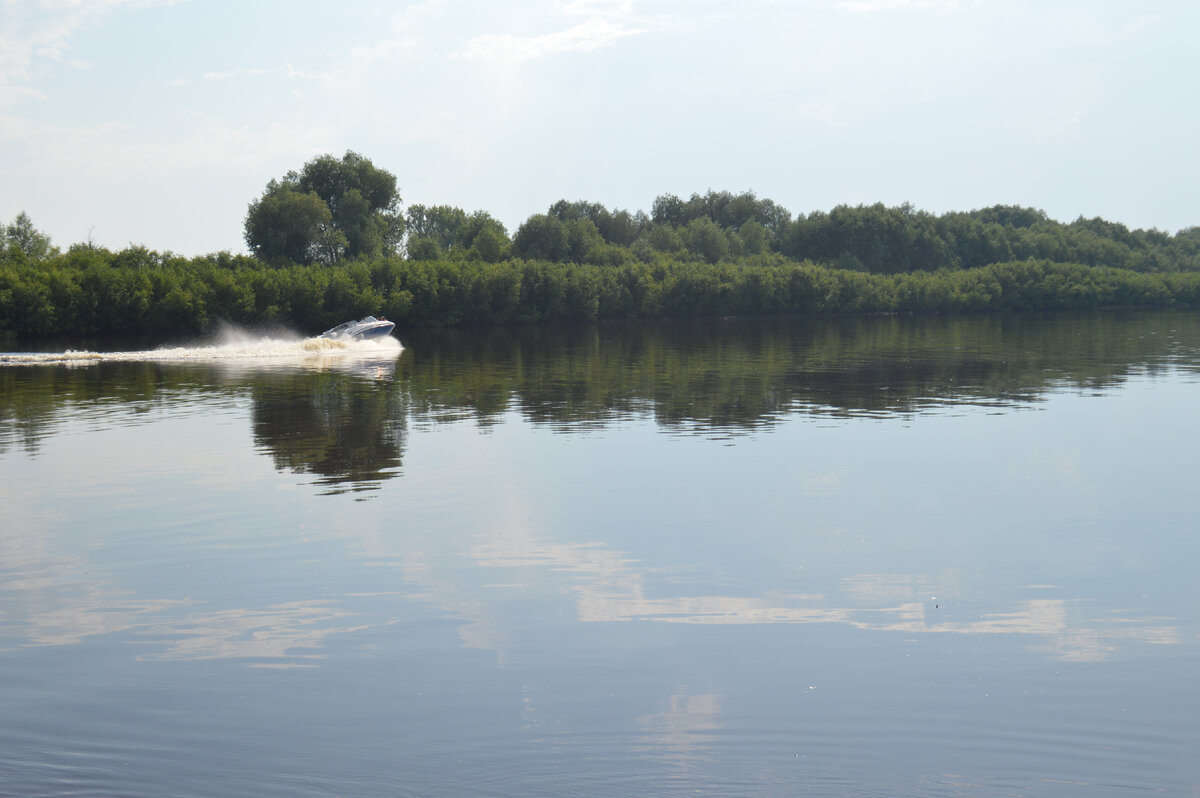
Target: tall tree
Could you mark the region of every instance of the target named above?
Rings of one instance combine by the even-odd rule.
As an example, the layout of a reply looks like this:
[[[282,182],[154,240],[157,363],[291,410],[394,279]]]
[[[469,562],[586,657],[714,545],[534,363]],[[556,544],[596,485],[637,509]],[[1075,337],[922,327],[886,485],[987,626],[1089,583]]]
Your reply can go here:
[[[9,251],[9,257],[14,256],[34,260],[40,260],[57,252],[56,248],[52,247],[49,236],[42,233],[35,228],[29,216],[23,210],[14,219],[12,223],[0,229],[3,234],[5,249]]]
[[[270,181],[262,197],[250,203],[245,223],[245,239],[255,255],[266,260],[283,259],[299,262],[333,263],[343,258],[396,253],[403,235],[404,223],[394,175],[377,167],[361,155],[348,150],[341,159],[326,154],[309,161],[300,172],[291,171],[281,179]]]
[[[544,214],[537,214],[532,216],[519,227],[513,239],[512,252],[519,258],[565,262],[569,256],[570,250],[567,226],[555,216]]]
[[[435,242],[441,250],[448,250],[457,243],[459,230],[466,222],[468,217],[465,211],[459,208],[447,205],[427,206],[419,204],[409,206],[407,213],[407,230],[411,246],[415,239],[427,239]]]

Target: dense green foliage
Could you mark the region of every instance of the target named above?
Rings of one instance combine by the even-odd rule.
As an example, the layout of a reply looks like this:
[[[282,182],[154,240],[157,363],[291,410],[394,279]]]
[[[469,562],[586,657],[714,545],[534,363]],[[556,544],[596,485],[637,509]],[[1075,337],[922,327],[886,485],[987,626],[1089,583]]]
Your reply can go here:
[[[403,233],[403,218],[399,212],[400,199],[393,174],[376,167],[366,158],[349,151],[340,160],[327,154],[306,163],[300,172],[291,171],[281,180],[270,181],[262,197],[250,203],[245,222],[245,239],[252,252],[261,258],[272,261],[331,264],[343,259],[394,253],[399,247]]]
[[[466,259],[494,262],[504,259],[508,255],[509,241],[504,225],[485,212],[479,211],[469,215],[463,210],[449,206],[434,206],[412,205],[407,212],[407,248],[410,259],[435,260],[452,251]]]
[[[284,324],[309,333],[367,313],[384,314],[402,327],[592,319],[784,314],[1021,311],[1200,304],[1200,227],[1169,234],[1094,219],[1062,224],[1035,209],[1005,206],[937,216],[906,207],[844,206],[792,219],[790,212],[751,193],[710,192],[684,200],[667,194],[655,200],[651,214],[608,209],[597,203],[560,201],[525,221],[510,239],[504,225],[484,211],[414,204],[400,217],[394,178],[352,152],[339,159],[324,155],[277,183],[250,206],[246,232],[257,257],[221,253],[189,259],[135,247],[116,252],[78,244],[62,254],[21,215],[4,229],[5,247],[0,253],[0,335],[200,334],[220,322]],[[405,256],[395,251],[406,225]]]
[[[0,253],[0,261],[39,261],[49,256],[58,254],[57,249],[51,246],[50,238],[34,228],[32,221],[25,212],[20,212],[11,224],[0,227],[0,231],[3,235],[3,253]]]
[[[875,275],[794,262],[773,254],[714,264],[658,257],[654,262],[607,266],[516,260],[493,263],[455,260],[413,261],[390,256],[362,259],[326,266],[301,264],[278,269],[246,256],[219,255],[190,259],[133,248],[118,252],[77,248],[39,261],[7,261],[0,265],[0,329],[22,336],[203,333],[222,320],[246,324],[275,322],[313,333],[351,317],[382,313],[402,327],[592,319],[856,312],[957,312],[1082,309],[1113,306],[1166,306],[1200,304],[1200,272],[1153,273],[1043,261],[1006,262],[972,269]]]

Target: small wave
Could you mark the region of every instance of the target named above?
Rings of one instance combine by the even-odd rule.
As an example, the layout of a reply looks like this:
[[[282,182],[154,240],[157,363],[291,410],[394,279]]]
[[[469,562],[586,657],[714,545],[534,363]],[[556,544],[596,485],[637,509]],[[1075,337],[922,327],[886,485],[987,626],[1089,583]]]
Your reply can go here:
[[[88,351],[78,351],[68,350],[61,353],[0,353],[0,365],[24,365],[53,364],[84,364],[98,361],[104,359],[105,354]]]
[[[397,354],[403,349],[397,340],[390,337],[365,341],[344,341],[321,338],[289,339],[240,336],[217,345],[164,347],[152,350],[117,352],[101,352],[68,350],[60,353],[0,353],[0,365],[86,365],[102,362],[200,362],[264,360],[268,361],[305,360],[320,358],[361,355],[372,356]]]

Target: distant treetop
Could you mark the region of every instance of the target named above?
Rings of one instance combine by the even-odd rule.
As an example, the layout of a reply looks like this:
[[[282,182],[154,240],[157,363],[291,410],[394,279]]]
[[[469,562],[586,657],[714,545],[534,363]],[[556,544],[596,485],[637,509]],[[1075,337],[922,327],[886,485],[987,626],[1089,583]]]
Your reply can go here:
[[[348,150],[340,159],[328,154],[319,156],[305,164],[300,172],[290,171],[281,179],[270,181],[261,197],[250,203],[245,221],[245,239],[253,254],[265,260],[283,260],[300,263],[317,262],[331,264],[343,259],[371,255],[392,255],[398,252],[404,234],[404,223],[394,175],[373,165],[369,159]]]

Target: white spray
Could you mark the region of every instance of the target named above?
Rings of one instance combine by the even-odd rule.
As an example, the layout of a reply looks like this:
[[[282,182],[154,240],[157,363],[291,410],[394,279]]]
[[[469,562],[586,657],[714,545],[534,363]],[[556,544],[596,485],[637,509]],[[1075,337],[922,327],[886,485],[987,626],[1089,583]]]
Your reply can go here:
[[[210,342],[157,348],[152,350],[117,352],[100,352],[68,350],[60,353],[0,353],[0,365],[90,364],[100,362],[167,362],[264,361],[279,362],[296,361],[301,363],[328,358],[395,357],[402,349],[399,341],[390,336],[367,340],[336,340],[317,337],[308,338],[285,332],[266,334],[256,333],[228,324],[221,327]]]

